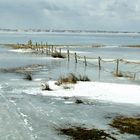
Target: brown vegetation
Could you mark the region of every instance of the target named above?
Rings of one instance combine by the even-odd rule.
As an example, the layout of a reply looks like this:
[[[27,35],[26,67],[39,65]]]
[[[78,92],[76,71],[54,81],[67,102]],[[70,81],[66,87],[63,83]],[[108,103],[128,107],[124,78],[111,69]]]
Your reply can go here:
[[[90,80],[87,76],[83,76],[79,75],[79,77],[78,77],[71,73],[70,75],[69,73],[69,75],[65,77],[61,77],[55,84],[59,86],[59,85],[64,84],[76,84],[78,80],[79,81],[90,81]]]
[[[69,136],[74,140],[109,140],[107,139],[113,140],[117,140],[109,134],[107,134],[104,130],[100,130],[93,128],[94,129],[90,129],[82,127],[78,127],[74,126],[76,127],[66,128],[61,128],[57,130],[61,133],[59,134],[63,134]]]
[[[64,84],[73,84],[77,83],[78,79],[74,74],[70,74],[66,77],[61,77],[55,84],[59,86],[59,85]]]
[[[118,72],[117,74],[116,72],[112,74],[116,77],[122,77],[127,78],[134,79],[134,76],[136,76],[129,73]]]
[[[140,48],[140,45],[125,45],[122,47],[126,47],[135,48]]]
[[[52,57],[57,58],[65,58],[65,55],[60,53],[61,52],[55,52],[51,54]]]
[[[120,117],[116,117],[110,125],[111,126],[116,128],[120,130],[121,133],[127,133],[134,134],[140,136],[140,118],[136,118],[128,117],[118,116]]]

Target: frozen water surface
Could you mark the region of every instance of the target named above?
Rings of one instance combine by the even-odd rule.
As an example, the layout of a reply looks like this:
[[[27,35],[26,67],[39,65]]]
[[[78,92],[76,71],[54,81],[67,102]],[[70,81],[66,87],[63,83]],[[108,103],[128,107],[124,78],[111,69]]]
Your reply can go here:
[[[126,78],[117,78],[113,76],[111,72],[115,70],[117,64],[101,64],[110,72],[101,70],[99,73],[97,66],[92,66],[88,65],[85,69],[83,62],[80,62],[76,65],[72,59],[68,65],[67,60],[54,59],[49,56],[44,56],[27,53],[22,53],[13,51],[5,46],[2,45],[0,48],[1,55],[0,56],[0,69],[6,69],[24,67],[30,66],[35,64],[37,65],[41,65],[41,67],[37,67],[32,73],[33,81],[28,81],[24,80],[24,74],[12,72],[0,72],[0,140],[65,140],[69,138],[66,136],[60,135],[56,129],[62,127],[66,127],[70,125],[75,125],[79,126],[83,125],[86,127],[91,128],[95,127],[96,128],[102,129],[111,134],[113,132],[119,133],[119,135],[114,135],[117,139],[122,140],[138,140],[139,138],[133,135],[125,134],[121,134],[116,130],[112,128],[108,125],[112,120],[112,118],[119,115],[132,116],[136,116],[140,115],[139,104],[130,104],[118,103],[112,102],[92,99],[80,96],[74,96],[67,98],[47,95],[43,96],[40,85],[50,80],[56,80],[62,75],[66,75],[67,73],[84,74],[88,75],[92,81],[96,81],[112,83],[117,83],[135,85],[139,86],[140,80],[138,73],[135,80],[130,79]],[[76,52],[83,56],[96,57],[100,56],[106,59],[114,59],[118,58],[127,59],[138,61],[140,60],[140,53],[139,48],[121,48],[117,47],[97,48],[87,48],[70,48],[70,51]],[[134,72],[139,70],[139,65],[124,65],[119,66],[126,71],[130,70]],[[76,104],[74,100],[79,99],[83,100],[85,104]],[[125,40],[126,42],[121,44],[126,44],[129,37],[127,37],[123,40],[120,36],[120,42]],[[29,38],[29,35],[23,37],[24,35],[18,36],[24,38],[23,41]],[[140,41],[138,36],[134,42],[137,44]],[[16,40],[16,34],[14,39],[9,37],[13,42]],[[100,38],[101,42],[105,39],[104,36]],[[116,41],[115,46],[119,41],[117,37]],[[91,60],[87,60],[93,63],[98,63]],[[2,37],[8,42],[6,39],[7,35]],[[32,35],[34,39],[37,38],[36,35]],[[60,39],[55,36],[56,41]],[[86,36],[84,39],[91,38]],[[37,39],[41,40],[42,36]],[[109,37],[108,43],[111,39]]]

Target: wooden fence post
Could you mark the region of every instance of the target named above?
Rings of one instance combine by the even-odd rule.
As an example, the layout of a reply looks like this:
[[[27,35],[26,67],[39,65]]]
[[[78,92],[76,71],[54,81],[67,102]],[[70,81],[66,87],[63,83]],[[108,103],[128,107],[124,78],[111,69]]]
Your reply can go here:
[[[68,62],[70,61],[70,57],[69,50],[67,50]]]
[[[55,48],[55,54],[57,51],[55,46]]]
[[[38,47],[37,49],[38,45],[36,41],[35,48],[35,50],[38,51]]]
[[[85,68],[87,65],[86,56],[84,56]]]
[[[48,56],[48,47],[46,45],[46,53]]]
[[[117,63],[116,72],[116,76],[120,75],[119,74],[119,59],[117,59]]]
[[[42,49],[42,54],[44,50],[43,51],[43,46],[41,47]]]
[[[98,60],[99,70],[101,70],[101,57],[99,55]]]
[[[75,63],[77,63],[77,54],[75,52]]]
[[[134,81],[136,78],[136,74],[135,72],[133,79]]]
[[[51,54],[50,45],[49,47],[48,54],[50,55]]]
[[[59,52],[61,56],[61,48],[59,48]]]
[[[52,47],[51,52],[52,50],[51,54],[53,54],[53,49],[54,49],[52,44]]]

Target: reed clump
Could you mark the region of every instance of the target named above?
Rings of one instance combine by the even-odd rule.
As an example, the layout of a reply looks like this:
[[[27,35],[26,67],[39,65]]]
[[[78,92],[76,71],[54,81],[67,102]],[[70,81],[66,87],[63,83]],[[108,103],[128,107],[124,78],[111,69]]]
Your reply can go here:
[[[31,74],[26,74],[24,79],[30,81],[32,81],[32,77]]]
[[[114,72],[113,75],[116,77],[122,77],[132,79],[134,79],[134,76],[136,76],[129,73],[124,73],[120,71],[118,73]]]
[[[65,58],[66,56],[65,55],[61,53],[56,51],[57,52],[53,52],[51,55],[52,57],[57,58]]]
[[[115,73],[117,72],[113,73],[115,77],[124,77],[123,73],[121,72]]]
[[[59,85],[64,84],[76,84],[78,80],[78,79],[75,75],[71,73],[72,74],[70,74],[66,77],[61,77],[55,84],[59,86]]]
[[[79,77],[78,77],[72,73],[70,74],[69,75],[65,77],[61,77],[55,84],[59,86],[59,85],[66,84],[76,84],[78,80],[79,81],[90,81],[90,80],[87,76],[83,76],[79,75]]]
[[[92,81],[87,77],[89,76],[83,75],[85,76],[79,75],[78,81]]]
[[[42,84],[42,90],[52,91],[52,90],[49,85],[48,83],[44,83],[46,84]]]
[[[84,104],[84,102],[82,100],[78,99],[76,99],[75,103],[78,104]]]

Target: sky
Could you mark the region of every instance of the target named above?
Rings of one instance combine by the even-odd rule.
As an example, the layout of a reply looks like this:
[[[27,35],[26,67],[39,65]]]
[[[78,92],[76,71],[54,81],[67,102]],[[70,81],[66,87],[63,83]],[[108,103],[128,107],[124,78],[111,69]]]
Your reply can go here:
[[[140,32],[140,0],[0,0],[0,28],[9,28],[28,29],[32,28],[39,29],[37,28],[46,29],[73,29],[96,30],[119,31],[135,31]]]

